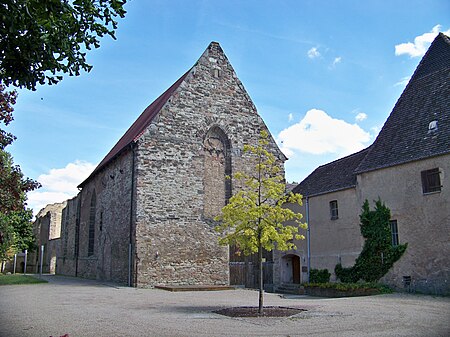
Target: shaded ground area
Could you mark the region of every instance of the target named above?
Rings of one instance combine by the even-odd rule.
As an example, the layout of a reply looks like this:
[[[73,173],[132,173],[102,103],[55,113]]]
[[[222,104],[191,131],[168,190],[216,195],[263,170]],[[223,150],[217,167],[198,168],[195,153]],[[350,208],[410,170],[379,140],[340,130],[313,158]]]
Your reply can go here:
[[[237,307],[227,308],[215,311],[214,312],[218,314],[230,317],[290,317],[307,310],[304,309],[294,308],[275,306],[271,306],[269,307],[264,307],[262,315],[259,311],[258,307]]]
[[[167,286],[156,286],[155,288],[174,292],[179,291],[210,291],[229,290],[233,290],[236,288],[231,286],[211,285],[191,285],[179,286],[173,285],[169,285]]]
[[[449,336],[450,298],[403,294],[394,294],[365,297],[330,299],[321,299],[303,296],[289,296],[284,298],[275,294],[265,294],[265,305],[302,309],[306,310],[289,317],[272,318],[262,317],[227,317],[214,312],[229,308],[258,306],[258,292],[250,290],[202,291],[171,292],[155,289],[137,289],[66,277],[48,276],[49,284],[0,286],[0,337],[61,336],[67,334],[71,337],[108,336],[312,336]]]

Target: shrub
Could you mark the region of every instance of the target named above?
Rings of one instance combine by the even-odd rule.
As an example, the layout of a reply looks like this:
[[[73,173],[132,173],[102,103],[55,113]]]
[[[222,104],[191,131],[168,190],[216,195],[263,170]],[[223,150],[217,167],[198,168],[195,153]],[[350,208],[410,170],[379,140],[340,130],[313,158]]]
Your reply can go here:
[[[368,290],[374,290],[372,289],[378,290],[379,293],[390,293],[393,291],[387,286],[379,283],[373,282],[368,282],[346,283],[333,283],[327,282],[329,283],[314,283],[304,284],[304,288],[315,288],[334,289],[340,291]]]
[[[328,283],[330,279],[331,273],[326,269],[318,270],[320,269],[311,269],[310,271],[310,275],[309,279],[310,283]]]

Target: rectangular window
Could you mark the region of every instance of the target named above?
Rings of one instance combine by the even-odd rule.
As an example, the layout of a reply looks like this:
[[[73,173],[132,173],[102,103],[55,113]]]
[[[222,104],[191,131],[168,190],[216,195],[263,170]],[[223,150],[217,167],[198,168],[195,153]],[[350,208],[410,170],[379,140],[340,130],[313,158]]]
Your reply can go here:
[[[331,220],[339,219],[338,218],[338,205],[337,200],[332,200],[334,201],[330,201],[330,214]]]
[[[392,240],[392,246],[396,247],[399,243],[398,234],[397,220],[392,220],[388,223],[390,223],[391,234]]]
[[[428,170],[424,171],[421,172],[422,184],[423,192],[424,194],[429,193],[436,192],[440,192],[442,187],[440,179],[440,173],[438,168]]]

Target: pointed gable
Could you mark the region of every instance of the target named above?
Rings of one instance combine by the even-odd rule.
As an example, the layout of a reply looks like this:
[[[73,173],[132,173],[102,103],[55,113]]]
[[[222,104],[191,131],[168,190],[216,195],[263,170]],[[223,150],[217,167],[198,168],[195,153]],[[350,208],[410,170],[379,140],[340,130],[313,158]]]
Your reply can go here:
[[[233,68],[229,62],[220,45],[216,42],[211,42],[208,47],[196,63],[169,88],[152,103],[148,106],[103,159],[87,179],[81,183],[78,187],[82,187],[93,177],[113,160],[125,151],[141,137],[158,114],[176,93],[179,88],[182,87],[184,82],[188,79],[188,75],[194,76],[198,76],[197,72],[201,66],[201,62],[211,64],[211,54],[218,54],[220,58],[225,59],[228,67],[231,71],[241,94],[243,94],[246,98],[248,106],[242,108],[256,112],[256,108],[247,92],[235,73]],[[286,161],[286,158],[277,147],[279,157]],[[211,75],[221,77],[220,68],[214,69],[218,72]],[[209,92],[204,94],[209,95]]]
[[[450,39],[440,32],[419,64],[411,79],[399,99],[367,155],[355,171],[361,173],[440,155],[450,153]]]

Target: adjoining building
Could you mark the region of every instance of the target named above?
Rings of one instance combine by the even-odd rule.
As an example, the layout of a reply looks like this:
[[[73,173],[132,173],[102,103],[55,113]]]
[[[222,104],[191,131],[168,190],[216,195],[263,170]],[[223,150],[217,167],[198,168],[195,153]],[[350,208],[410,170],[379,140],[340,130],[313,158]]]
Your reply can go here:
[[[329,269],[335,280],[334,269],[339,262],[344,267],[352,266],[362,249],[363,239],[360,233],[359,216],[364,199],[372,203],[379,198],[391,209],[392,244],[409,243],[406,252],[381,281],[398,288],[406,288],[422,292],[444,294],[450,294],[450,39],[440,32],[418,66],[375,141],[371,146],[359,152],[319,167],[298,185],[293,191],[302,194],[304,205],[295,209],[307,215],[310,231],[310,255],[306,241],[297,243],[297,250],[286,252],[276,252],[274,272],[276,285],[304,282],[308,280],[308,258],[312,269]]]

